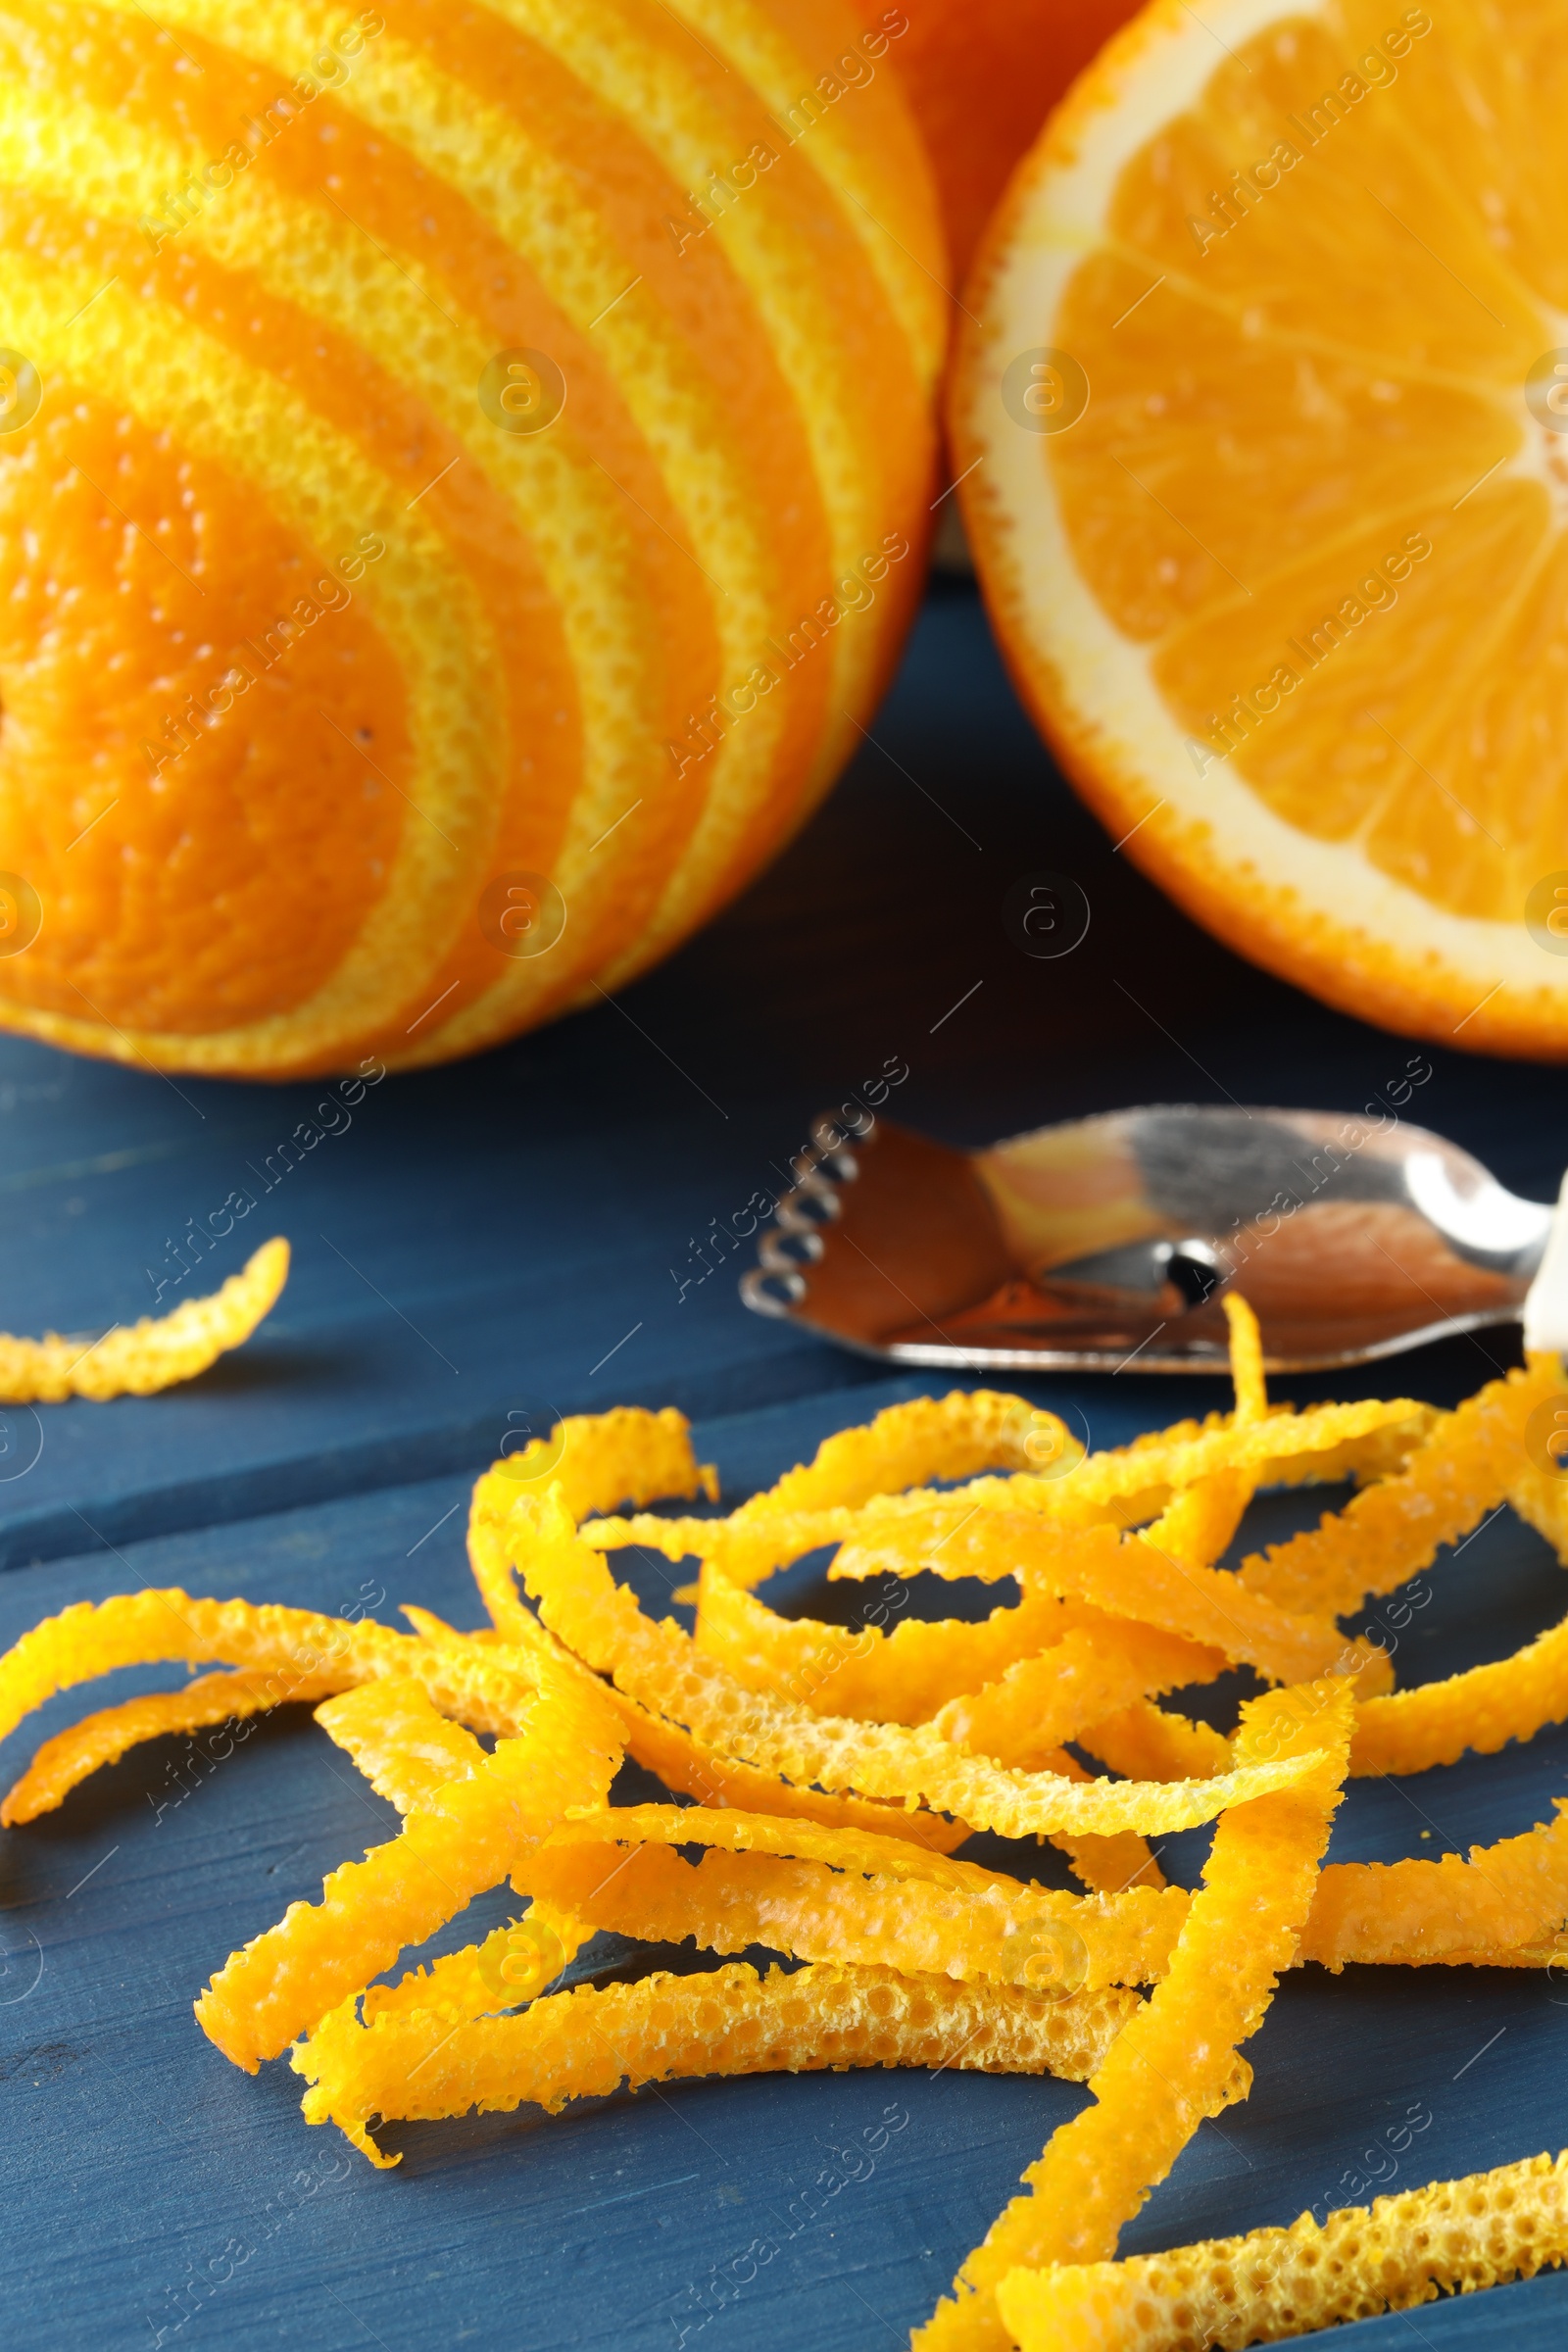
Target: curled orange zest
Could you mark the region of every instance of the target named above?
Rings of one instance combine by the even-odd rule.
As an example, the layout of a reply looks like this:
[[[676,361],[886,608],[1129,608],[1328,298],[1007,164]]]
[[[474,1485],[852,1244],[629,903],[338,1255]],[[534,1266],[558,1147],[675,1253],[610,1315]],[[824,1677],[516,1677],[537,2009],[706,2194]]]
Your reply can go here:
[[[704,1658],[674,1623],[653,1624],[628,1591],[615,1585],[598,1554],[581,1543],[559,1496],[518,1499],[507,1524],[514,1559],[548,1626],[596,1670],[612,1674],[617,1687],[717,1746],[801,1784],[926,1803],[1004,1835],[1151,1833],[1213,1820],[1228,1805],[1290,1785],[1313,1769],[1305,1757],[1286,1754],[1197,1783],[1121,1784],[1010,1772],[964,1754],[926,1727],[907,1728],[818,1716],[768,1694],[751,1693],[715,1662]]]
[[[300,1675],[281,1687],[277,1675],[263,1668],[218,1673],[196,1679],[178,1690],[144,1694],[91,1715],[43,1743],[0,1806],[0,1826],[25,1823],[60,1805],[71,1789],[103,1766],[112,1764],[135,1745],[156,1739],[242,1721],[289,1700],[312,1701],[341,1687],[336,1674]]]
[[[992,1682],[1014,1662],[1040,1649],[1059,1631],[1060,1605],[1052,1594],[1026,1591],[1018,1606],[998,1608],[982,1623],[906,1621],[889,1632],[869,1623],[854,1629],[781,1617],[709,1562],[700,1575],[696,1647],[724,1664],[749,1690],[776,1691],[814,1713],[864,1717],[911,1725],[927,1720],[952,1696]]]
[[[1385,1593],[1432,1563],[1440,1546],[1459,1541],[1517,1487],[1528,1485],[1525,1423],[1542,1403],[1564,1391],[1563,1365],[1555,1355],[1543,1355],[1484,1388],[1450,1414],[1441,1416],[1400,1470],[1366,1487],[1320,1526],[1247,1561],[1240,1572],[1244,1585],[1289,1611],[1336,1615],[1353,1611],[1368,1595]]]
[[[259,1247],[240,1272],[228,1278],[216,1294],[186,1301],[163,1318],[144,1318],[88,1343],[49,1333],[40,1341],[0,1335],[0,1400],[11,1403],[53,1402],[75,1396],[102,1401],[125,1395],[147,1396],[194,1378],[225,1352],[245,1343],[273,1306],[288,1277],[290,1253],[287,1240],[275,1238]]]
[[[1455,1760],[1468,1749],[1484,1754],[1496,1752],[1511,1740],[1528,1740],[1543,1727],[1568,1718],[1568,1618],[1509,1657],[1406,1690],[1369,1698],[1358,1711],[1351,1750],[1352,1776],[1408,1775]]]

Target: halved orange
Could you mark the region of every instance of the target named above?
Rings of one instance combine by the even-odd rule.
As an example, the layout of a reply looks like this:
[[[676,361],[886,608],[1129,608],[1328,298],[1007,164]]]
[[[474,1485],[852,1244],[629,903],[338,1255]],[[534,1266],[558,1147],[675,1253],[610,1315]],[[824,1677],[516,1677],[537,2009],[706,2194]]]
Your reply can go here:
[[[1119,843],[1196,917],[1253,958],[1362,1017],[1464,1048],[1568,1058],[1568,249],[1563,240],[1568,63],[1559,11],[1534,0],[1433,13],[1389,0],[1281,9],[1277,0],[1157,0],[1082,76],[1012,183],[971,277],[950,416],[967,524],[996,626],[1023,694],[1075,781]]]

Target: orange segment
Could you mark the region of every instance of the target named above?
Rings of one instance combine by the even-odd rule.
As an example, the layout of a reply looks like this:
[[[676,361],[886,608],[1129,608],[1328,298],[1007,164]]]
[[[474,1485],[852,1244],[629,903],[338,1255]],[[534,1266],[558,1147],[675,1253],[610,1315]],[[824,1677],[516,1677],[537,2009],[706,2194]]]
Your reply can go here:
[[[1475,1049],[1568,1056],[1568,967],[1548,927],[1568,818],[1562,717],[1568,667],[1568,435],[1547,404],[1558,355],[1565,268],[1550,229],[1564,174],[1555,134],[1568,78],[1554,21],[1527,0],[1505,0],[1485,22],[1348,0],[1302,9],[1226,0],[1202,13],[1158,0],[1082,78],[1016,177],[971,281],[952,416],[967,518],[996,623],[1028,701],[1087,800],[1126,849],[1191,911],[1249,956],[1362,1016]]]

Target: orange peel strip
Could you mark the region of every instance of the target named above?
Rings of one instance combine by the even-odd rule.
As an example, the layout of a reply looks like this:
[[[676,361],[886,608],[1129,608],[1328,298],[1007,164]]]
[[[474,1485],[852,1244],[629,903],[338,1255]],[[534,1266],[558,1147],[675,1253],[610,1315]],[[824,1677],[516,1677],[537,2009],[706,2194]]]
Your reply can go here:
[[[407,1817],[399,1837],[328,1876],[319,1904],[294,1903],[283,1920],[231,1956],[195,2004],[202,2028],[230,2060],[252,2072],[382,1969],[407,1945],[423,1940],[478,1893],[505,1877],[574,1804],[602,1805],[621,1754],[617,1721],[607,1701],[573,1678],[544,1668],[517,1736],[505,1738],[461,1780],[451,1781]]]
[[[1517,1964],[1545,1965],[1568,1955],[1568,1801],[1557,1799],[1557,1819],[1521,1836],[1471,1850],[1467,1860],[1454,1855],[1391,1864],[1332,1865],[1322,1872],[1299,1954],[1337,1971],[1349,1961],[1459,1964],[1513,1950]]]
[[[1136,1993],[1112,1987],[1056,2000],[993,1984],[955,1984],[931,1976],[909,1981],[887,1969],[821,1966],[760,1975],[745,1963],[695,1976],[653,1975],[631,1984],[577,1988],[538,2000],[517,2016],[482,2019],[452,2030],[426,2015],[383,2016],[363,2027],[350,2002],[328,2016],[290,2061],[311,2084],[301,2104],[309,2123],[335,2121],[374,2163],[386,2164],[367,2134],[368,2118],[411,2120],[538,2105],[555,2114],[570,2100],[671,2080],[863,2066],[933,2066],[1087,2079],[1138,2004]]]
[[[1560,1563],[1568,1567],[1568,1481],[1560,1471],[1548,1473],[1530,1463],[1520,1469],[1508,1489],[1507,1499],[1516,1513],[1550,1544]]]
[[[639,1807],[574,1820],[553,1835],[526,1864],[528,1884],[555,1905],[597,1926],[675,1943],[688,1937],[720,1954],[760,1943],[803,1959],[889,1965],[905,1974],[935,1973],[956,1980],[984,1979],[1057,1993],[1109,1983],[1134,1984],[1163,1974],[1188,1902],[1180,1890],[1137,1890],[1118,1896],[1075,1896],[1036,1886],[970,1865],[921,1856],[892,1839],[848,1836],[784,1820],[707,1813],[703,1808]],[[695,1866],[670,1849],[692,1843],[710,1849]]]
[[[0,1659],[0,1738],[6,1737],[30,1712],[58,1692],[125,1666],[172,1662],[274,1668],[280,1676],[279,1701],[306,1680],[339,1672],[344,1685],[379,1671],[398,1670],[389,1662],[417,1647],[412,1639],[368,1621],[355,1623],[295,1608],[195,1599],[176,1587],[113,1596],[100,1603],[80,1602],[31,1628]]]
[[[933,1719],[935,1730],[960,1746],[1006,1764],[1035,1770],[1046,1753],[1092,1725],[1141,1700],[1181,1687],[1212,1680],[1225,1666],[1222,1652],[1135,1623],[1101,1618],[1094,1624],[1074,1628],[1052,1647],[1012,1665],[999,1681],[948,1702]]]
[[[1541,1729],[1568,1718],[1568,1618],[1508,1657],[1441,1681],[1368,1699],[1358,1711],[1351,1752],[1352,1776],[1408,1775],[1456,1760],[1467,1748],[1486,1755],[1497,1751],[1511,1740],[1528,1740]]]
[[[267,1703],[276,1704],[323,1688],[344,1689],[388,1673],[419,1679],[441,1710],[480,1732],[514,1732],[534,1691],[536,1657],[467,1642],[439,1647],[368,1619],[355,1622],[283,1606],[198,1598],[171,1587],[113,1596],[100,1603],[79,1602],[29,1630],[0,1660],[0,1738],[6,1737],[26,1714],[60,1691],[130,1664],[221,1662],[234,1667],[273,1671]],[[543,1663],[565,1663],[533,1626]],[[578,1668],[585,1689],[594,1682]]]
[[[386,1677],[338,1694],[316,1709],[316,1720],[349,1755],[375,1790],[405,1814],[432,1801],[445,1785],[474,1772],[486,1753],[470,1733],[446,1718],[432,1704],[421,1683],[412,1679]]]
[[[943,1543],[942,1576],[974,1575],[993,1582],[1004,1573],[1087,1602],[1107,1615],[1152,1625],[1185,1640],[1219,1649],[1231,1662],[1246,1662],[1277,1682],[1300,1681],[1333,1669],[1344,1659],[1371,1659],[1369,1644],[1349,1645],[1331,1618],[1291,1615],[1265,1596],[1242,1587],[1237,1576],[1199,1563],[1162,1544],[1160,1520],[1145,1535],[1120,1535],[1112,1526],[1058,1530],[1021,1512],[980,1511]],[[834,1578],[890,1572],[909,1577],[928,1565],[929,1525],[915,1519],[866,1544],[845,1545],[828,1573]]]
[[[1194,1780],[1230,1770],[1232,1759],[1228,1740],[1210,1726],[1140,1699],[1085,1728],[1077,1735],[1078,1744],[1117,1774],[1132,1780]]]
[[[1321,2229],[1307,2213],[1288,2229],[1268,2229],[1114,2264],[1014,2271],[1002,2281],[998,2298],[1005,2326],[1023,2352],[1187,2352],[1196,2344],[1236,2352],[1250,2344],[1281,2341],[1388,2311],[1409,2311],[1445,2292],[1471,2292],[1557,2266],[1568,2258],[1568,2155],[1567,2151],[1553,2160],[1545,2154],[1481,2174],[1379,2198],[1371,2206],[1331,2212]]]
[[[475,1489],[474,1500],[502,1516],[518,1493],[560,1483],[575,1518],[610,1510],[622,1501],[639,1507],[651,1501],[705,1494],[710,1501],[718,1499],[716,1469],[695,1461],[688,1419],[672,1406],[657,1411],[621,1405],[600,1414],[565,1416],[546,1434],[492,1465]]]
[[[1219,1822],[1200,1891],[1192,1901],[1167,1973],[1091,2081],[1096,2102],[1056,2132],[1039,2162],[1024,2174],[1027,2191],[1011,2201],[957,2275],[956,2301],[946,2301],[911,2340],[919,2352],[1004,2352],[1011,2342],[995,2301],[1000,2281],[1020,2266],[1107,2260],[1118,2234],[1225,2093],[1239,2045],[1256,2031],[1305,1922],[1334,1811],[1340,1801],[1353,1702],[1348,1686],[1338,1681],[1268,1695],[1244,1707],[1236,1755],[1312,1745],[1317,1776],[1286,1792],[1235,1807]]]
[[[220,1355],[245,1343],[273,1306],[287,1280],[291,1252],[286,1239],[268,1240],[215,1294],[185,1301],[164,1318],[143,1317],[129,1327],[118,1327],[91,1344],[50,1333],[39,1341],[0,1335],[0,1399],[7,1403],[57,1402],[74,1396],[101,1402],[124,1395],[148,1396],[198,1376]]]
[[[503,1925],[483,1940],[406,1974],[394,1986],[370,1986],[363,1995],[364,2018],[417,2014],[453,2025],[517,2007],[541,1994],[593,1933],[592,1927],[537,1897],[522,1919]]]
[[[817,1716],[769,1694],[749,1692],[724,1669],[700,1654],[679,1627],[647,1619],[630,1592],[616,1585],[599,1555],[580,1541],[559,1496],[518,1499],[508,1522],[508,1541],[544,1622],[583,1659],[652,1709],[686,1725],[699,1739],[798,1783],[930,1805],[1005,1836],[1151,1834],[1211,1821],[1228,1806],[1290,1785],[1314,1769],[1306,1757],[1288,1753],[1200,1782],[1145,1784],[1071,1781],[1063,1775],[1015,1773],[963,1753],[930,1730]]]
[[[1491,1383],[1435,1425],[1401,1470],[1365,1488],[1319,1526],[1246,1561],[1239,1573],[1249,1590],[1294,1612],[1339,1615],[1355,1610],[1368,1595],[1385,1593],[1431,1564],[1440,1546],[1457,1542],[1507,1496],[1531,1467],[1524,1451],[1525,1425],[1534,1409],[1566,1388],[1562,1364],[1556,1354],[1542,1354],[1501,1380]]]
[[[101,1767],[117,1762],[129,1748],[155,1738],[184,1734],[258,1715],[287,1701],[313,1701],[339,1688],[340,1678],[333,1674],[302,1675],[280,1692],[277,1675],[264,1669],[217,1673],[194,1680],[178,1690],[145,1694],[93,1714],[43,1743],[0,1806],[0,1826],[18,1826],[58,1807],[73,1788]]]
[[[797,1786],[711,1747],[623,1692],[591,1680],[618,1711],[627,1753],[671,1788],[712,1805],[730,1804],[755,1813],[795,1815],[833,1826],[885,1834],[936,1851],[950,1851],[971,1835],[969,1825],[924,1809]],[[508,1623],[527,1645],[526,1658],[543,1646],[546,1654],[588,1674],[573,1654],[518,1604],[507,1571],[507,1595],[513,1614]],[[442,1646],[464,1648],[497,1642],[495,1627],[475,1636],[461,1635],[425,1610],[406,1605],[404,1612],[425,1640]],[[504,1657],[505,1649],[487,1652]]]
[[[853,1630],[810,1620],[786,1620],[712,1566],[704,1565],[699,1585],[696,1647],[726,1665],[747,1688],[789,1696],[813,1713],[858,1716],[911,1725],[927,1720],[950,1698],[993,1682],[1014,1662],[1039,1650],[1059,1632],[1060,1606],[1052,1594],[1026,1591],[1018,1606],[997,1608],[984,1622],[905,1622],[889,1632],[868,1624]]]
[[[1262,1421],[1269,1411],[1264,1372],[1260,1330],[1254,1310],[1240,1293],[1226,1291],[1220,1301],[1229,1329],[1230,1370],[1235,1392],[1235,1427]]]
[[[1047,1450],[1052,1461],[1077,1453],[1079,1446],[1058,1418],[1006,1392],[952,1392],[941,1399],[922,1397],[883,1408],[869,1424],[831,1435],[821,1443],[810,1464],[797,1467],[731,1514],[730,1526],[745,1529],[785,1516],[836,1506],[857,1506],[874,1496],[937,1479],[957,1480],[990,1469],[1028,1470]]]

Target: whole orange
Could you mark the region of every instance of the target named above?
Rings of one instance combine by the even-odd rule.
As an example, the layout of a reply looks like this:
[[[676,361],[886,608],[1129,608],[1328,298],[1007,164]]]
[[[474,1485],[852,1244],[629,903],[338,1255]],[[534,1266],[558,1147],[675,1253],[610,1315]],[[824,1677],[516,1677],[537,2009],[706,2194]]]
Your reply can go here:
[[[955,285],[960,285],[974,248],[1013,168],[1032,145],[1048,114],[1112,32],[1136,13],[1138,0],[904,0],[894,9],[877,0],[855,0],[866,23],[894,33],[889,54],[927,143],[938,181]]]
[[[177,1069],[271,1077],[468,1053],[626,981],[684,938],[752,874],[826,790],[886,682],[920,584],[944,333],[941,235],[928,169],[877,36],[831,0],[405,0],[324,14],[270,0],[17,0],[0,32],[0,1023],[74,1048]]]

